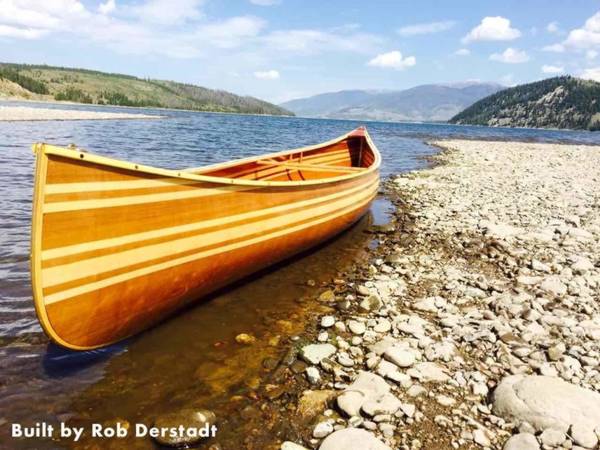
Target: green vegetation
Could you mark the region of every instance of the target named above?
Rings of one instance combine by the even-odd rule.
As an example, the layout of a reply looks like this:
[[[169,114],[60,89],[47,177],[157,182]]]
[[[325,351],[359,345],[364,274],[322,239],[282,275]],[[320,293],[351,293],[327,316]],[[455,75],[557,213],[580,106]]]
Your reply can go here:
[[[489,96],[477,102],[452,118],[449,123],[517,127],[583,129],[595,131],[600,130],[600,83],[576,78],[569,76],[553,78],[509,88]]]
[[[19,73],[19,71],[13,68],[9,67],[0,66],[0,78],[8,80],[13,82],[17,84],[23,88],[33,93],[42,94],[48,94],[48,90],[45,83]]]
[[[0,77],[17,84],[26,90],[19,94],[24,98],[50,101],[54,100],[93,104],[140,107],[158,107],[204,111],[257,114],[294,115],[285,109],[264,101],[252,97],[236,95],[225,91],[208,89],[198,86],[170,81],[143,79],[132,76],[84,69],[77,69],[39,65],[31,65],[0,63]],[[0,96],[12,94],[3,92],[0,84]],[[17,91],[13,88],[12,96]]]

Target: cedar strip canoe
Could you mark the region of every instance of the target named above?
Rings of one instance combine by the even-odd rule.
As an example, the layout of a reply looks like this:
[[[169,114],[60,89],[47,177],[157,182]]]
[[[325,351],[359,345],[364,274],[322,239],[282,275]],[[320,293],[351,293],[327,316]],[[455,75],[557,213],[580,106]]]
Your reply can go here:
[[[46,334],[59,345],[76,350],[92,349],[116,342],[150,327],[182,307],[223,286],[320,243],[346,229],[363,215],[378,192],[380,155],[365,129],[361,127],[334,140],[317,145],[199,168],[180,170],[166,170],[98,156],[73,148],[61,148],[46,144],[33,144],[36,160],[31,253],[33,295],[38,318]]]

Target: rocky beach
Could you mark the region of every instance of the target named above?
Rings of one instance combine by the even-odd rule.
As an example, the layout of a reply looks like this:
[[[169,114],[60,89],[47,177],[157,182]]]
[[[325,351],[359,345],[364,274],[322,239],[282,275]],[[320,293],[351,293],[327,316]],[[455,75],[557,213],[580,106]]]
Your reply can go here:
[[[326,312],[315,316],[311,328],[297,341],[296,352],[287,356],[279,370],[294,372],[299,398],[284,407],[294,415],[293,427],[282,435],[281,450],[316,449],[494,449],[517,450],[558,449],[592,449],[597,447],[600,429],[600,151],[598,146],[467,140],[444,140],[431,143],[441,150],[427,170],[408,173],[386,181],[384,189],[397,208],[393,222],[373,229],[378,241],[367,264],[357,264],[352,273],[343,273],[318,297]]]

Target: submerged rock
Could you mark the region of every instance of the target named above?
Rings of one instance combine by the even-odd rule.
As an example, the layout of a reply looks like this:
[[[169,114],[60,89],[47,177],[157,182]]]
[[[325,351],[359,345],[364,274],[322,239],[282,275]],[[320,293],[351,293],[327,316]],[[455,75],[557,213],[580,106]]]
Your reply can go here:
[[[214,413],[208,410],[183,409],[180,411],[162,415],[156,418],[153,425],[158,428],[178,428],[178,427],[202,429],[206,427],[210,427],[216,423],[216,417]],[[162,435],[153,438],[161,445],[173,447],[180,447],[193,445],[199,442],[209,436],[195,436],[191,437],[184,433],[182,436],[171,436],[170,434]]]
[[[256,342],[256,337],[250,334],[245,333],[241,333],[236,336],[235,339],[238,344],[246,345],[250,345]]]

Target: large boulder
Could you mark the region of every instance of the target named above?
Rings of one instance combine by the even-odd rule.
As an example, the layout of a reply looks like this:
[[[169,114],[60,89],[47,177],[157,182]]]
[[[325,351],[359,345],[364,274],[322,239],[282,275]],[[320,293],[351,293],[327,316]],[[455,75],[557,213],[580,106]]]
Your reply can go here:
[[[390,387],[383,378],[375,374],[369,372],[361,371],[353,383],[349,386],[338,396],[337,401],[338,407],[349,416],[358,416],[363,405],[368,402],[374,401],[376,402],[390,392]]]
[[[390,447],[379,440],[372,434],[365,430],[354,428],[347,428],[335,432],[331,434],[324,440],[318,450],[391,450]]]
[[[513,375],[503,379],[494,392],[493,397],[493,410],[496,415],[512,420],[530,423],[538,432],[551,427],[566,433],[571,425],[576,424],[587,429],[595,429],[600,423],[600,393],[571,384],[555,377],[528,375]]]

